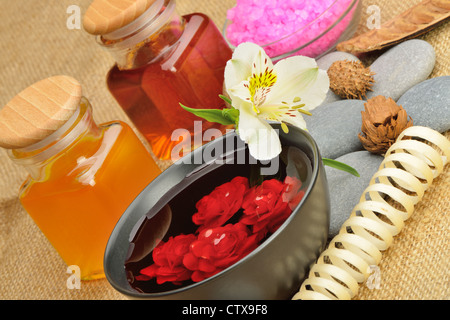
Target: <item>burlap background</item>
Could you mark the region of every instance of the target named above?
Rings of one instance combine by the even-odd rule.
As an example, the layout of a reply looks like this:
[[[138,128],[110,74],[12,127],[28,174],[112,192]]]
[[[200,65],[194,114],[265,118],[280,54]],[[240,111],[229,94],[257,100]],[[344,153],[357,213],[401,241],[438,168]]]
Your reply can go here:
[[[17,93],[34,82],[51,75],[66,74],[77,78],[84,86],[84,95],[93,103],[95,117],[99,123],[115,119],[129,121],[105,87],[105,74],[115,61],[96,44],[94,39],[82,30],[70,30],[66,27],[67,9],[70,5],[78,5],[84,13],[90,2],[86,0],[1,0],[0,21],[0,106],[4,105]],[[125,299],[104,280],[83,282],[80,290],[69,290],[66,285],[66,266],[21,206],[17,198],[17,191],[26,175],[22,169],[12,164],[5,152],[0,152],[0,299]],[[450,171],[447,165],[445,172],[434,182],[401,233],[395,239],[394,243],[384,254],[380,266],[381,288],[371,290],[363,285],[356,299],[449,299],[449,248],[449,235],[448,231],[450,202],[449,194]],[[198,11],[206,13],[221,27],[225,19],[226,10],[235,4],[235,0],[177,0],[178,11],[183,14]],[[449,48],[450,26],[449,22],[422,37],[433,45],[437,53],[437,62],[432,77],[450,74]],[[366,30],[365,22],[367,18],[366,8],[370,5],[378,5],[381,9],[382,23],[421,0],[396,1],[392,0],[363,0],[363,14],[358,33]],[[162,168],[166,167],[168,163],[161,163]]]

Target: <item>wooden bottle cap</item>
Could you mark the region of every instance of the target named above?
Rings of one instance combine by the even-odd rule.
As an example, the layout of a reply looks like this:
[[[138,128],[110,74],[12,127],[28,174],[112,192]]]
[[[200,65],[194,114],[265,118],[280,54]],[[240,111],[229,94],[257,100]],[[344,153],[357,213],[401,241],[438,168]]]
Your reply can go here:
[[[27,147],[42,140],[54,132],[67,122],[78,108],[81,98],[82,91],[80,83],[76,80],[67,76],[55,76],[40,81],[32,85],[21,92],[17,95],[0,110],[0,147],[8,149],[15,149]]]
[[[103,35],[117,30],[127,25],[143,14],[156,0],[94,0],[87,10],[83,22],[84,29],[89,33],[95,35]]]

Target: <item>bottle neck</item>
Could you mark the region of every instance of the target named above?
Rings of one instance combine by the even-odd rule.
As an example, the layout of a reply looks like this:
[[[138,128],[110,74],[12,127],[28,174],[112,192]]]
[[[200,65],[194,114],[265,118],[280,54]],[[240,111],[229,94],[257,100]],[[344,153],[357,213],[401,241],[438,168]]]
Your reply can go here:
[[[92,109],[90,103],[86,98],[82,97],[81,101],[77,109],[70,119],[61,127],[49,136],[39,142],[27,147],[19,149],[13,149],[8,151],[9,157],[17,164],[21,165],[26,169],[33,179],[40,180],[45,176],[47,166],[63,154],[67,155],[69,149],[80,141],[83,137],[90,136],[95,139],[100,136],[100,129],[95,122],[92,115]]]
[[[111,33],[100,36],[97,39],[101,46],[105,48],[114,58],[118,67],[122,70],[138,68],[158,60],[172,49],[181,36],[184,30],[184,19],[177,14],[175,0],[158,0],[151,5],[149,9],[138,18],[131,23]]]

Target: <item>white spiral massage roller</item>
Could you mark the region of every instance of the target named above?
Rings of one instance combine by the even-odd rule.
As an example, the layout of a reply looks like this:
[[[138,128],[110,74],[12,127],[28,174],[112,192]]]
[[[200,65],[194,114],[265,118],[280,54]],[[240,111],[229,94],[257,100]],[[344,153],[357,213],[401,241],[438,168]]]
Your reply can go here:
[[[327,249],[322,253],[311,269],[307,278],[303,283],[298,293],[294,295],[293,299],[311,300],[326,299],[348,300],[353,298],[357,293],[360,285],[366,281],[370,274],[370,266],[378,265],[382,257],[382,252],[389,248],[395,236],[402,230],[405,221],[410,217],[414,210],[414,206],[421,200],[426,190],[432,182],[443,170],[450,158],[450,141],[439,133],[429,128],[417,126],[413,126],[403,131],[396,141],[386,153],[385,158],[362,195],[358,204],[354,207],[348,220],[344,223],[339,232],[330,242]]]

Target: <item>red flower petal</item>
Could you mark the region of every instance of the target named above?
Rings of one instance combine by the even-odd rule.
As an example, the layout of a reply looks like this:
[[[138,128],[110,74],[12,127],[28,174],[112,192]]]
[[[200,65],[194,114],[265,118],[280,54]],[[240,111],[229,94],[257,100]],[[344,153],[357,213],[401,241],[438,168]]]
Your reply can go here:
[[[198,232],[200,232],[206,228],[216,227],[221,226],[229,220],[241,207],[244,195],[248,188],[248,179],[244,177],[237,177],[228,182],[217,187],[208,195],[204,197],[196,203],[197,212],[193,215],[192,220],[195,224],[200,225]]]
[[[173,283],[180,283],[185,280],[190,279],[196,282],[201,281],[221,271],[235,263],[253,251],[267,234],[275,232],[289,216],[294,208],[304,196],[304,192],[300,191],[301,183],[298,179],[287,177],[284,182],[274,179],[264,181],[261,185],[249,189],[248,179],[244,177],[238,177],[214,189],[210,194],[203,197],[196,205],[197,211],[192,217],[192,221],[199,226],[197,232],[198,236],[192,235],[181,235],[174,237],[170,237],[166,243],[161,242],[153,251],[154,264],[141,270],[141,274],[136,279],[147,279],[156,278],[158,284],[169,281]],[[243,215],[238,223],[223,225],[242,208]]]
[[[190,270],[197,270],[198,268],[198,263],[199,259],[192,253],[188,253],[184,256],[183,261],[183,265]]]
[[[135,275],[135,280],[140,281],[148,281],[152,279],[154,277],[150,277],[145,275],[137,275],[136,277]]]
[[[240,221],[243,223],[252,227],[252,232],[258,234],[258,241],[264,239],[269,232],[272,233],[285,221],[292,211],[287,201],[284,201],[283,196],[288,186],[285,184],[275,179],[274,179],[264,181],[260,186],[254,188],[253,192],[249,191],[245,196],[243,203],[244,215]]]
[[[236,224],[229,224],[223,227],[211,228],[204,230],[199,234],[197,241],[193,242],[190,247],[190,253],[185,256],[183,262],[187,268],[193,271],[191,278],[194,281],[198,282],[232,265],[257,247],[256,236],[251,235],[248,228],[241,222]]]
[[[304,191],[299,189],[302,187],[302,182],[298,179],[294,177],[290,177],[288,175],[285,179],[286,190],[283,194],[283,201],[288,202],[291,209],[292,210],[299,204],[303,197],[304,197],[305,193]]]
[[[215,261],[208,259],[199,259],[198,268],[199,271],[210,273],[215,271],[217,269]]]
[[[156,276],[156,271],[159,267],[157,265],[153,264],[141,270],[140,271],[141,274],[144,275],[148,276],[148,277],[152,278]]]

